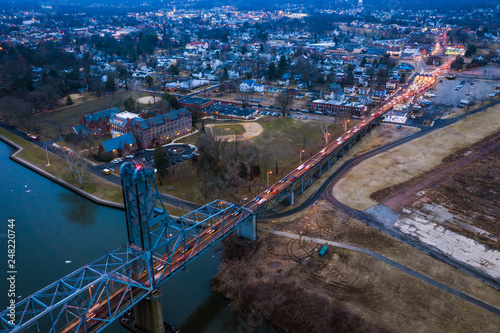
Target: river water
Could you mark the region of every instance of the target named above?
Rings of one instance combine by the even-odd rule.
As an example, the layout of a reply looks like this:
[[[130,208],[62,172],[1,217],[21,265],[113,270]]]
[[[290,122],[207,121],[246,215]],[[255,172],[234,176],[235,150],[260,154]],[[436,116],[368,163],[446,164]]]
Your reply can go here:
[[[1,273],[0,278],[0,308],[5,309],[8,304],[7,289],[7,229],[8,219],[15,219],[16,247],[16,294],[25,297],[125,243],[127,237],[124,211],[98,205],[68,190],[9,159],[9,155],[15,151],[0,140],[0,253]],[[210,287],[210,278],[215,275],[223,253],[223,245],[217,245],[197,259],[185,270],[174,276],[162,286],[162,301],[164,320],[176,327],[181,328],[183,333],[198,332],[212,333],[253,332],[250,328],[229,309],[229,301],[211,292]],[[104,332],[128,332],[117,323],[113,323]],[[254,332],[274,332],[264,327]]]

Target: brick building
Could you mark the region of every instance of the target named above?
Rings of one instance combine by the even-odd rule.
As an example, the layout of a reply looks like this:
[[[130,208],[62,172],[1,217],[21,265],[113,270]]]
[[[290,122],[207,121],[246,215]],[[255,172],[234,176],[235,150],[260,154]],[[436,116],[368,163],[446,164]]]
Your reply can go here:
[[[179,136],[190,133],[192,130],[192,123],[191,114],[185,107],[178,110],[173,110],[166,114],[158,115],[148,119],[144,119],[140,121],[135,121],[131,127],[130,126],[131,131],[138,143],[139,147],[144,148],[158,144],[163,144]]]
[[[85,125],[89,131],[93,131],[100,128],[102,135],[109,134],[110,130],[109,123],[110,119],[116,114],[122,112],[118,107],[98,112],[92,112],[86,115],[82,115],[80,122],[81,125]]]
[[[341,112],[347,112],[351,114],[351,115],[362,116],[367,112],[367,106],[363,104],[359,103],[355,103],[340,102],[332,100],[328,101],[319,99],[320,100],[308,101],[307,106],[308,111],[312,113],[335,114]]]

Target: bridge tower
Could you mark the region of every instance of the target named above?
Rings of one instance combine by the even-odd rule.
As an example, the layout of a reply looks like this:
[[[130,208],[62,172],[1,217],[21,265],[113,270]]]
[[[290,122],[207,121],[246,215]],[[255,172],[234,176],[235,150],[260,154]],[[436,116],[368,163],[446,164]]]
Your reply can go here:
[[[151,231],[161,223],[166,223],[173,219],[168,215],[159,194],[154,175],[154,171],[139,166],[135,167],[128,163],[124,163],[120,168],[123,196],[125,206],[128,240],[129,244],[135,246],[143,251],[149,252],[150,264],[151,269],[154,270],[153,261],[151,253],[153,246],[151,236]],[[147,298],[143,300],[134,307],[135,317],[135,324],[143,331],[151,333],[164,333],[165,331],[160,297],[161,293],[160,289],[155,289]],[[154,272],[152,271],[153,283],[154,288],[158,287],[154,277]]]

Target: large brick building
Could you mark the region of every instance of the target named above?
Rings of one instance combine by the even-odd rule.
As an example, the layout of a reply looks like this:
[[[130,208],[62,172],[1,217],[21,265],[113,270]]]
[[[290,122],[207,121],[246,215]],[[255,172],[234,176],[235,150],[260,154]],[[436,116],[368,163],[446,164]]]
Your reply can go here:
[[[140,121],[135,121],[131,127],[131,131],[138,143],[139,147],[145,148],[153,145],[165,143],[179,136],[190,133],[192,130],[192,123],[191,114],[185,107],[178,110],[173,110],[166,114],[158,115],[154,117]]]
[[[116,114],[122,112],[118,107],[114,108],[98,112],[92,112],[86,115],[82,115],[80,122],[81,125],[85,125],[89,131],[93,131],[97,129],[101,131],[102,135],[108,134],[110,130],[109,123],[110,119]]]
[[[359,103],[352,103],[340,102],[332,100],[324,100],[320,99],[318,100],[308,101],[307,106],[308,111],[312,113],[335,114],[341,112],[347,112],[351,114],[357,116],[363,116],[367,111],[367,106],[363,104]]]

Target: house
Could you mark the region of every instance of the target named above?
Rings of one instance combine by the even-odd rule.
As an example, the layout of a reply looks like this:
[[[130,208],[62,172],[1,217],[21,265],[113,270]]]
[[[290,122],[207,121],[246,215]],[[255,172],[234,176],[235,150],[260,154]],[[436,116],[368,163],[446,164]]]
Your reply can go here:
[[[387,93],[385,89],[374,89],[373,94],[374,97],[381,98],[385,98],[387,95]]]
[[[347,85],[345,86],[344,87],[344,93],[348,94],[352,94],[355,93],[356,89],[356,87],[352,85]]]
[[[134,137],[131,133],[129,133],[107,140],[101,142],[98,148],[98,155],[102,158],[112,158],[120,156],[124,156],[132,153],[137,150],[137,143]]]
[[[386,82],[386,89],[392,90],[397,89],[398,85],[398,80],[392,79],[391,79]]]
[[[208,49],[208,43],[206,42],[191,42],[186,45],[186,49],[189,50],[204,50]]]
[[[289,79],[279,79],[278,82],[278,84],[282,86],[283,85],[288,86],[289,84]]]
[[[358,90],[358,94],[360,95],[364,95],[368,96],[370,93],[370,89],[371,91],[370,87],[359,87]]]
[[[241,91],[246,92],[252,91],[260,92],[260,93],[264,92],[264,86],[256,83],[253,79],[248,79],[250,80],[243,80],[240,84],[239,86]]]
[[[117,107],[114,108],[94,113],[94,111],[86,115],[82,115],[80,122],[81,125],[85,125],[89,131],[94,131],[92,130],[100,129],[103,135],[109,134],[109,120],[116,114],[122,111]]]

